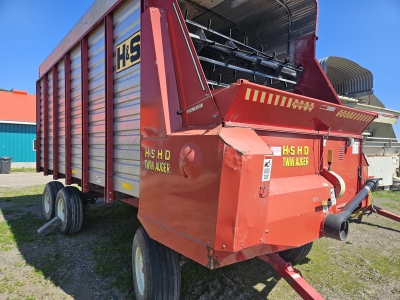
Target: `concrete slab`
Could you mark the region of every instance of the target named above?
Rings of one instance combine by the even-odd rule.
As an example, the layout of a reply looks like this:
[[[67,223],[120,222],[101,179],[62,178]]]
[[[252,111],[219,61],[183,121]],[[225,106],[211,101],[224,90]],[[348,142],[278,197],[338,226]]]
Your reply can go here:
[[[0,174],[0,188],[14,187],[24,187],[38,185],[45,184],[53,180],[52,176],[44,176],[43,173],[23,172],[17,172],[15,173],[13,172],[9,174]],[[64,184],[65,184],[65,179],[58,180]]]

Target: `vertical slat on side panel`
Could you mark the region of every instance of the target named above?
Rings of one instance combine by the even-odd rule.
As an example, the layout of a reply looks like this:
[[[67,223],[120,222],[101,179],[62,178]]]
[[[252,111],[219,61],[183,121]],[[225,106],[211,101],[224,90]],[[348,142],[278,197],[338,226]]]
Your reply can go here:
[[[58,127],[58,150],[57,155],[58,159],[58,167],[59,179],[64,173],[64,179],[65,177],[66,164],[65,159],[65,69],[64,64],[65,58],[59,62],[57,69],[58,69],[58,89],[57,93],[58,101],[58,121],[57,119]]]
[[[101,186],[105,187],[106,178],[105,175],[105,92],[105,42],[104,23],[102,23],[90,33],[88,37],[88,100],[89,142],[89,159],[88,163],[89,171],[89,182]]]
[[[81,42],[81,66],[82,74],[81,72],[82,84],[82,139],[82,181],[81,185],[82,189],[82,192],[89,192],[89,187],[88,172],[89,168],[88,163],[89,155],[88,151],[89,149],[89,145],[88,141],[89,139],[89,135],[88,104],[88,41],[87,37],[84,37]]]
[[[114,164],[113,169],[114,190],[137,197],[139,196],[140,162],[140,63],[137,64],[115,73],[113,82],[114,90],[113,100],[114,106]],[[140,0],[128,0],[121,4],[113,14],[113,38],[114,42],[113,49],[118,45],[140,30]]]
[[[54,65],[53,68],[53,179],[57,180],[58,178],[58,135],[59,131],[58,128],[58,70],[57,65]]]
[[[114,121],[113,114],[114,116],[113,107],[113,82],[114,78],[113,67],[113,22],[112,15],[110,14],[105,17],[105,33],[106,47],[105,51],[106,71],[105,77],[106,83],[105,87],[106,95],[106,166],[106,183],[105,202],[111,202],[115,200],[113,174],[114,168],[113,155],[114,157],[113,148],[114,131],[113,122]]]
[[[40,104],[41,100],[40,93],[40,81],[39,79],[36,83],[36,171],[40,173],[40,146],[41,148],[40,141],[41,122],[40,117]]]
[[[70,72],[71,76],[71,172],[73,178],[81,179],[82,175],[82,81],[81,74],[82,76],[81,63],[81,45],[77,45],[70,53],[70,58],[71,68]]]
[[[48,133],[47,131],[48,137],[48,165],[49,175],[50,173],[53,169],[53,155],[54,157],[53,148],[53,133],[54,135],[53,128],[53,73],[52,68],[47,74],[47,103],[48,119],[47,117],[48,123]]]
[[[40,80],[40,150],[40,167],[43,172],[44,170],[44,148],[45,150],[44,143],[45,139],[44,128],[45,121],[44,116],[44,84],[45,80],[44,75]]]
[[[65,74],[65,177],[66,185],[70,185],[72,183],[71,156],[71,71],[70,52],[66,53],[64,58]]]
[[[49,131],[48,124],[48,74],[46,73],[44,77],[44,85],[43,108],[44,116],[43,114],[44,126],[43,128],[44,132],[44,175],[48,175],[49,157],[48,152],[49,146],[49,134],[48,129]]]

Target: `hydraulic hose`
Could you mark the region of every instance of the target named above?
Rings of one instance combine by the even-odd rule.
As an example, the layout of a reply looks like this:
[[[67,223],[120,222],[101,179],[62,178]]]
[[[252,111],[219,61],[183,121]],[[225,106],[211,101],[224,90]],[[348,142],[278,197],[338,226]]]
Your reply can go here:
[[[347,238],[349,227],[348,218],[361,202],[368,194],[371,191],[375,190],[380,179],[370,179],[366,180],[365,184],[361,190],[347,203],[340,213],[336,214],[331,214],[326,217],[324,223],[324,236],[330,238],[338,240],[343,241]]]

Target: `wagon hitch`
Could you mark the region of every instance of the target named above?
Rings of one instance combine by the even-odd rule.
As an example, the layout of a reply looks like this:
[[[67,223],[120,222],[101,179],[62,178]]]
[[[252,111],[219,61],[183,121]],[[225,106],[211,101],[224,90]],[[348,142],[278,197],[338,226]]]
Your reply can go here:
[[[361,202],[368,194],[371,191],[375,190],[380,179],[368,179],[365,183],[364,187],[359,191],[357,195],[350,200],[343,208],[340,213],[336,214],[331,214],[326,217],[324,223],[324,236],[327,237],[338,240],[343,241],[347,238],[349,227],[348,219],[349,217]]]
[[[258,256],[258,258],[266,262],[279,273],[298,294],[304,299],[324,299],[313,287],[306,282],[301,273],[301,272],[293,268],[291,264],[282,259],[277,253],[271,253],[266,255]]]

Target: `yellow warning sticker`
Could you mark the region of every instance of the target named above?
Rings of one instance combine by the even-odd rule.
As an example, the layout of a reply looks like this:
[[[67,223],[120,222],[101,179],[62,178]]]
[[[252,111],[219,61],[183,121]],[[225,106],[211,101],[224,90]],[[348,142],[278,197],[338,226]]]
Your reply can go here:
[[[126,182],[122,183],[122,186],[124,189],[133,190],[133,185],[128,183],[124,183]]]
[[[354,112],[345,110],[341,110],[337,112],[336,116],[338,117],[365,122],[369,122],[375,117],[361,113]]]
[[[311,112],[314,108],[315,104],[312,102],[301,100],[294,98],[287,97],[275,94],[260,91],[255,89],[247,88],[244,100],[255,102],[264,103],[271,105],[300,110]]]

